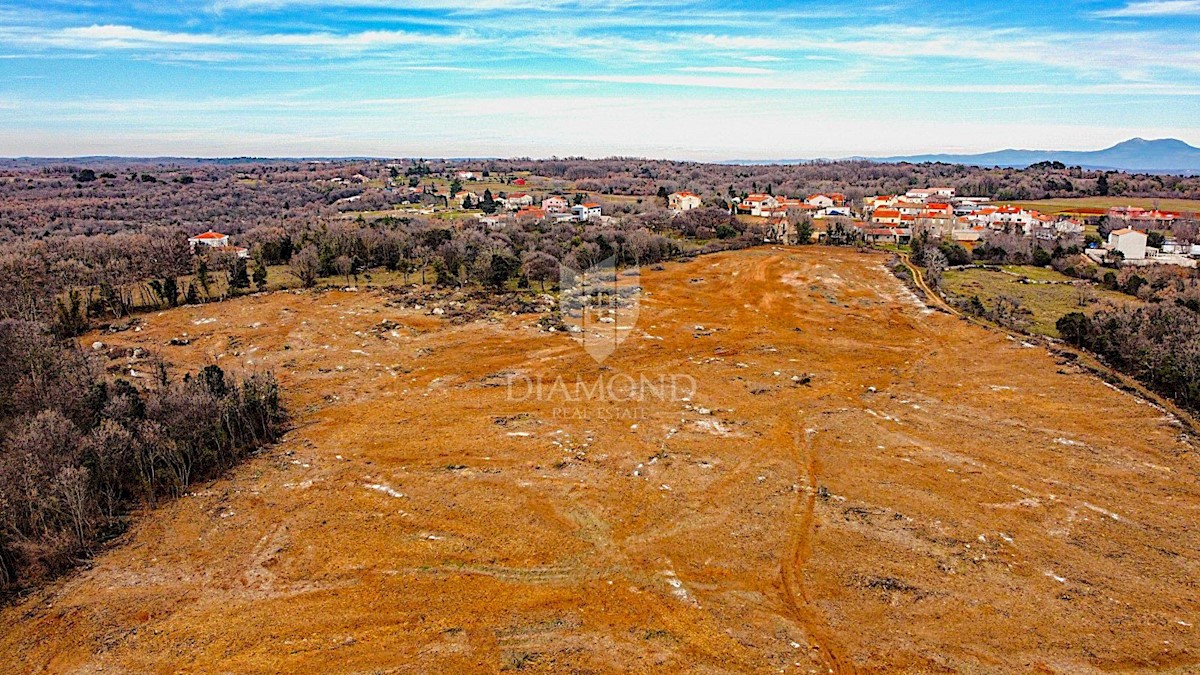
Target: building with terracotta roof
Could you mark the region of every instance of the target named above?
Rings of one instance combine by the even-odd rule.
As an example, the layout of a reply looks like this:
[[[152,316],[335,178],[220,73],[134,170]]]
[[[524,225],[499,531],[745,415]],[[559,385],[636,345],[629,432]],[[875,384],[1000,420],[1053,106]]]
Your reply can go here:
[[[1114,207],[1109,210],[1108,215],[1110,219],[1119,221],[1128,224],[1146,228],[1153,227],[1169,227],[1183,215],[1175,212],[1167,212],[1156,209],[1149,210],[1131,206],[1124,207]]]
[[[526,219],[541,220],[547,218],[547,211],[541,208],[529,206],[519,209],[514,216],[518,219]]]
[[[880,225],[898,225],[901,221],[901,215],[900,211],[894,208],[876,208],[872,214],[871,219],[872,223]]]
[[[541,208],[549,213],[564,213],[569,211],[570,204],[564,197],[555,195],[542,199]]]
[[[779,206],[778,200],[772,195],[764,193],[756,193],[749,195],[741,201],[738,207],[739,211],[747,212],[753,216],[765,217],[769,213],[773,213]]]
[[[510,210],[515,211],[525,207],[533,206],[534,200],[532,196],[522,192],[515,192],[507,195],[504,199],[505,206]]]
[[[203,245],[213,248],[217,248],[229,245],[229,236],[212,230],[210,230],[195,236],[187,240],[194,250],[197,245]]]
[[[203,246],[214,252],[221,253],[233,254],[240,258],[249,258],[249,251],[247,248],[231,245],[229,237],[230,236],[210,230],[195,236],[188,239],[189,244],[194,253],[197,246]]]

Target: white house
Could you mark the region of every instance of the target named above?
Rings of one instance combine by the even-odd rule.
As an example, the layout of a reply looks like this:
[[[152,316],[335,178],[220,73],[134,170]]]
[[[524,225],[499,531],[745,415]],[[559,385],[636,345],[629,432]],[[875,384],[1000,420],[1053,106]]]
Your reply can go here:
[[[211,230],[194,237],[189,238],[188,241],[194,253],[198,244],[204,246],[216,252],[234,254],[239,258],[249,258],[249,251],[246,247],[232,246],[228,236]]]
[[[739,204],[739,210],[748,211],[753,216],[765,217],[767,213],[772,213],[778,209],[779,205],[778,201],[773,195],[762,193],[757,193],[750,195]]]
[[[572,207],[572,213],[576,221],[582,222],[587,221],[600,220],[602,213],[600,204],[592,202],[586,202]]]
[[[668,202],[669,208],[675,211],[686,211],[702,207],[702,200],[698,195],[686,191],[673,193],[668,196]]]
[[[1032,232],[1032,227],[1034,219],[1034,213],[1014,206],[1002,206],[989,213],[989,224],[993,229],[1002,230],[1009,225],[1011,230],[1019,229],[1022,234],[1029,236]]]
[[[834,200],[829,196],[822,194],[815,194],[805,198],[805,203],[818,209],[825,209],[833,207],[835,204]]]
[[[525,193],[518,192],[509,194],[504,200],[505,206],[510,210],[515,211],[521,208],[533,205],[533,197]]]
[[[1108,247],[1113,250],[1121,252],[1126,260],[1141,260],[1146,258],[1147,234],[1130,228],[1111,231],[1108,238]]]
[[[925,189],[914,189],[906,192],[904,196],[909,202],[913,202],[923,204],[931,198],[934,194],[933,190]]]
[[[1067,235],[1076,235],[1083,236],[1085,227],[1075,220],[1069,219],[1062,219],[1054,223],[1055,230],[1060,234]]]
[[[492,215],[480,214],[477,216],[479,224],[491,230],[500,229],[504,223],[507,217]]]

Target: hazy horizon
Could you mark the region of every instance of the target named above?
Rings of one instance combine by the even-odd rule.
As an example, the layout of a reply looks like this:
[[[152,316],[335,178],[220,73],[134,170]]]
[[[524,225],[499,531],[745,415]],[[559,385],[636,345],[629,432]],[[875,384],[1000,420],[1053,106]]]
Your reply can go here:
[[[1066,2],[1051,8],[1023,1],[996,8],[977,1],[936,7],[914,2],[852,2],[833,7],[812,3],[662,3],[655,0],[610,0],[599,5],[556,0],[458,0],[393,7],[381,0],[207,0],[186,3],[20,1],[0,10],[0,154],[7,157],[154,156],[205,157],[465,157],[638,156],[700,161],[767,160],[984,152],[1008,148],[1097,150],[1133,137],[1176,138],[1200,146],[1200,51],[1193,38],[1200,23],[1200,2],[1190,0],[1114,0]]]
[[[373,154],[351,155],[252,155],[242,154],[220,155],[155,155],[106,154],[102,155],[0,155],[0,161],[72,161],[113,159],[123,161],[154,160],[226,161],[243,159],[253,161],[350,161],[363,160],[376,161],[399,160],[483,161],[488,160],[507,161],[525,159],[536,161],[546,161],[568,159],[600,160],[611,159],[643,159],[649,161],[717,163],[734,164],[741,162],[756,163],[786,162],[870,160],[891,158],[882,155],[876,156],[785,157],[755,158],[730,157],[719,160],[695,160],[690,158],[619,154],[601,155],[558,154],[541,156],[519,155],[389,155]],[[1012,151],[1021,152],[1039,152],[1076,151],[1071,148],[998,148],[981,153]],[[940,150],[912,153],[916,156],[930,156],[950,154]],[[1180,139],[1145,139],[1133,138],[1124,141],[1137,140],[1155,141]],[[1082,150],[1104,150],[1110,146]]]

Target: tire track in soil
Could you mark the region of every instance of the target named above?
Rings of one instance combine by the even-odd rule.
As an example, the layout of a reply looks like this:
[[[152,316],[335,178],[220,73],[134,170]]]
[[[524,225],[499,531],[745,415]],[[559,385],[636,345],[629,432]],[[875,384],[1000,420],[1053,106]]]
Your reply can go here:
[[[781,420],[781,442],[790,444],[794,448],[801,479],[804,485],[802,494],[798,495],[792,515],[787,547],[780,569],[783,602],[791,617],[802,626],[811,644],[830,673],[857,673],[858,669],[837,641],[835,634],[812,601],[811,593],[804,583],[804,571],[811,556],[817,492],[816,471],[816,459],[810,442],[815,430],[806,429],[799,438],[791,420]]]

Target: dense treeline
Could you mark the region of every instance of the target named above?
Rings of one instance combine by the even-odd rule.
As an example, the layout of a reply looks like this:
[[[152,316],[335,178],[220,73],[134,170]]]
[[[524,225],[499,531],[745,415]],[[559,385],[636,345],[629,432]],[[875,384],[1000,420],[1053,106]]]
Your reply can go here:
[[[1067,341],[1098,354],[1114,367],[1135,377],[1159,393],[1170,398],[1191,412],[1200,412],[1200,311],[1177,303],[1159,303],[1136,307],[1116,307],[1102,310],[1090,317],[1080,312],[1068,313],[1057,322],[1057,329]]]
[[[46,321],[60,337],[76,336],[100,319],[118,320],[137,308],[169,307],[212,300],[265,287],[268,265],[287,265],[301,285],[313,286],[320,277],[345,277],[348,283],[367,270],[382,269],[445,285],[479,284],[495,288],[551,284],[559,278],[559,263],[580,270],[613,256],[621,266],[651,264],[685,254],[760,243],[764,234],[717,209],[699,209],[673,218],[660,208],[615,219],[607,224],[527,221],[490,229],[474,223],[454,224],[436,220],[385,218],[373,221],[336,219],[320,223],[297,222],[254,227],[238,239],[252,250],[250,260],[201,247],[195,256],[187,243],[187,233],[179,228],[151,227],[115,234],[50,236],[0,244],[0,293],[14,300],[0,305],[0,318]]]
[[[278,434],[283,420],[278,387],[270,375],[256,375],[236,382],[214,365],[195,375],[173,380],[162,367],[152,382],[136,386],[127,380],[106,377],[99,362],[72,344],[56,339],[39,323],[8,319],[0,322],[0,418],[0,594],[18,589],[69,567],[119,531],[131,507],[178,494],[196,481],[230,466]]]
[[[693,239],[718,239],[709,246],[715,249],[761,242],[762,234],[717,209],[702,209],[673,218],[660,211],[616,220],[610,224],[527,221],[490,229],[472,224],[454,227],[435,221],[384,218],[373,222],[345,222],[293,232],[280,228],[257,230],[248,234],[245,241],[254,244],[269,264],[290,263],[300,272],[312,265],[319,276],[334,276],[374,268],[405,272],[428,272],[440,285],[476,283],[501,287],[514,280],[522,285],[540,279],[544,271],[538,261],[552,260],[580,270],[615,255],[618,266],[650,264],[704,248]]]
[[[245,165],[188,166],[115,164],[84,170],[68,166],[0,170],[0,242],[20,237],[34,238],[52,234],[109,234],[160,226],[182,228],[194,233],[210,228],[237,233],[265,223],[299,221],[315,222],[325,214],[336,212],[332,205],[339,199],[363,192],[352,180],[354,167],[293,162]]]

